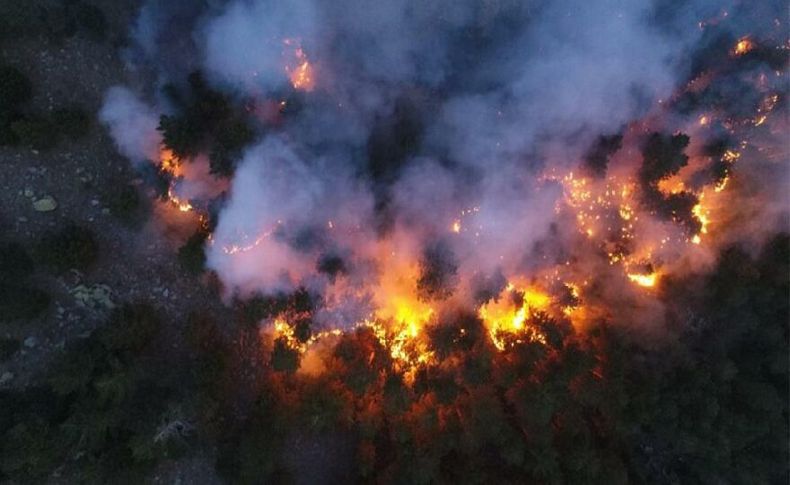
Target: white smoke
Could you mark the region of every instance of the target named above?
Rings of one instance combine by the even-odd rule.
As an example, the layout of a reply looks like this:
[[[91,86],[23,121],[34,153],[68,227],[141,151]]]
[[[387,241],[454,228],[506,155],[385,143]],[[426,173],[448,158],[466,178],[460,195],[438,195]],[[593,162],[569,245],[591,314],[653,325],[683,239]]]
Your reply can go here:
[[[238,99],[275,99],[289,90],[287,67],[299,47],[307,54],[317,79],[314,91],[301,95],[301,109],[275,127],[267,126],[239,161],[207,252],[209,267],[217,272],[232,293],[288,291],[302,284],[332,300],[317,319],[328,321],[364,314],[371,305],[371,295],[361,290],[376,285],[383,253],[395,261],[417,261],[424,246],[441,240],[456,254],[462,275],[516,274],[539,263],[529,260],[537,244],[549,237],[559,242],[548,251],[557,257],[577,234],[572,221],[562,229],[555,209],[562,195],[558,186],[541,179],[549,166],[561,170],[576,167],[596,136],[615,133],[669,99],[691,67],[689,49],[702,35],[697,22],[722,10],[722,2],[696,1],[673,9],[661,2],[559,0],[548,2],[394,0],[385,2],[236,0],[197,13],[189,9],[192,48],[211,83]],[[150,158],[159,141],[155,113],[122,87],[111,89],[101,114],[123,154],[134,160]],[[370,147],[378,128],[401,116],[418,126],[411,152],[381,177],[370,177]],[[168,14],[145,9],[135,32],[147,57],[154,55]],[[329,254],[343,259],[345,273],[333,279],[315,268]],[[193,197],[217,195],[193,184]],[[639,157],[628,153],[631,166]]]
[[[108,90],[102,108],[99,113],[99,120],[107,126],[120,152],[134,163],[138,164],[146,160],[157,160],[159,156],[159,148],[161,141],[161,135],[157,130],[159,119],[157,112],[138,98],[135,94],[125,87],[116,86]]]

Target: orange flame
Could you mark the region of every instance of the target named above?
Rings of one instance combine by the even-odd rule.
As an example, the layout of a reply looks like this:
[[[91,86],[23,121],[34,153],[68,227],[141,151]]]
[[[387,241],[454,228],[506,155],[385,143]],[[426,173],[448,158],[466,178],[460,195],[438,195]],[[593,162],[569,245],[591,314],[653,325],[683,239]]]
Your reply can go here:
[[[315,88],[314,69],[301,46],[297,46],[293,52],[294,63],[286,65],[285,69],[287,74],[294,89],[310,92]],[[286,46],[291,46],[299,43],[291,39],[286,39],[283,41]]]
[[[488,330],[493,343],[500,350],[504,350],[506,346],[506,340],[503,334],[525,334],[529,340],[545,343],[545,337],[528,325],[529,318],[537,312],[546,310],[552,301],[551,297],[543,291],[533,287],[526,287],[522,290],[517,288],[511,282],[498,299],[481,306],[478,313]]]
[[[628,279],[640,286],[649,288],[654,287],[657,282],[658,276],[657,272],[647,274],[631,273],[627,273]]]
[[[166,173],[175,179],[182,175],[181,162],[175,155],[171,149],[161,146],[159,156],[159,166],[161,171]],[[175,192],[175,181],[171,181],[167,193],[168,200],[181,212],[188,212],[194,209],[189,201],[181,199]]]
[[[748,37],[750,36],[745,36],[738,40],[733,49],[732,53],[736,56],[741,56],[746,54],[754,49],[755,45],[753,41]]]

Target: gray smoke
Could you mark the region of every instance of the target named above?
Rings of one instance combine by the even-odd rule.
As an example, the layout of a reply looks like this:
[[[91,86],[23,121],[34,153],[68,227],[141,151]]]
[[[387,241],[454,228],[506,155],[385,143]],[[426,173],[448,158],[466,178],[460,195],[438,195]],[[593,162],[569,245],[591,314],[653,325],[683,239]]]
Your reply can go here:
[[[417,262],[426,246],[440,241],[457,256],[463,292],[472,276],[512,275],[543,264],[534,260],[536,245],[554,240],[549,265],[561,259],[578,236],[554,211],[562,195],[560,187],[540,179],[548,172],[574,169],[597,135],[622,132],[629,123],[649,115],[671,96],[692,70],[691,50],[703,36],[699,21],[719,15],[727,2],[695,1],[683,6],[623,0],[585,1],[421,1],[299,0],[286,2],[238,0],[202,6],[144,7],[134,32],[137,43],[128,58],[157,66],[161,79],[179,82],[194,65],[200,67],[214,86],[238,99],[276,100],[290,90],[289,73],[300,60],[295,49],[301,48],[311,63],[316,86],[300,96],[301,110],[286,117],[276,128],[266,127],[240,159],[208,251],[208,266],[217,272],[233,293],[285,291],[304,285],[332,300],[338,314],[326,309],[325,320],[351,318],[376,299],[363,289],[375,286],[389,260]],[[108,93],[102,115],[121,151],[133,161],[151,157],[158,144],[155,111],[141,103],[127,89],[115,88]],[[339,279],[316,271],[318,263],[329,255],[342,259],[346,273]],[[407,141],[370,148],[379,131],[400,133],[401,128]],[[172,42],[182,45],[181,54],[190,58],[175,61]],[[677,128],[696,120],[695,113],[675,122]],[[185,19],[177,31],[168,30],[177,18]],[[635,147],[631,144],[629,164],[633,173]]]

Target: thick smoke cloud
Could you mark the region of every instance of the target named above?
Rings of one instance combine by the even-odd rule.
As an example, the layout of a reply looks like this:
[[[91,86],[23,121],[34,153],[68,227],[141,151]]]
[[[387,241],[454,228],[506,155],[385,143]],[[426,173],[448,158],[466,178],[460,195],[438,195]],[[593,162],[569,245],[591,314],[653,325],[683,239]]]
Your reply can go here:
[[[277,137],[269,137],[247,151],[236,172],[230,198],[220,217],[209,256],[209,267],[217,268],[223,277],[247,293],[257,290],[284,291],[304,283],[315,270],[317,259],[327,252],[341,252],[350,241],[347,233],[356,234],[369,225],[371,202],[367,194],[354,185],[351,176],[334,160],[314,159],[309,166],[284,139]],[[237,251],[233,246],[256,245],[252,249]]]
[[[403,0],[384,2],[298,0],[289,2],[239,0],[203,6],[144,7],[134,33],[137,43],[130,57],[158,66],[163,81],[181,82],[191,67],[200,67],[215,86],[238,100],[277,101],[291,89],[289,76],[307,56],[316,84],[298,95],[299,110],[275,124],[262,123],[257,141],[242,154],[218,218],[218,225],[207,248],[208,266],[219,274],[231,293],[278,292],[305,286],[325,297],[327,304],[318,318],[329,321],[360,314],[377,305],[375,286],[386,286],[386,268],[411,268],[428,247],[448,247],[459,264],[461,296],[479,292],[475,282],[497,280],[582,255],[574,246],[578,235],[573,221],[562,220],[556,209],[564,193],[558,184],[545,183],[545,175],[577,168],[598,137],[626,132],[622,153],[609,160],[612,173],[636,174],[640,131],[629,124],[649,116],[685,82],[693,67],[689,50],[704,36],[697,24],[729,7],[721,2],[695,1],[678,8],[665,2],[585,1],[522,2],[501,0],[420,2]],[[156,114],[126,90],[117,87],[109,92],[101,115],[125,155],[134,160],[153,157],[157,149]],[[166,44],[163,34],[170,18],[186,18],[189,61],[166,62],[172,50],[157,55],[158,46]],[[696,123],[696,112],[684,119],[653,123],[655,129]],[[320,271],[328,257],[342,261],[341,276]],[[647,222],[646,240],[663,230],[664,221]],[[397,140],[390,146],[377,138],[380,131]],[[595,272],[587,262],[580,271]]]
[[[157,160],[162,135],[157,131],[158,115],[154,109],[147,105],[128,89],[121,87],[114,87],[107,92],[102,109],[99,114],[100,121],[107,126],[120,152],[135,164],[148,160]]]
[[[308,0],[297,0],[286,2],[232,2],[225,6],[220,14],[207,22],[201,38],[206,42],[202,45],[205,55],[204,66],[216,81],[251,90],[264,86],[273,88],[288,83],[282,65],[290,53],[286,42],[298,40],[310,43],[314,39],[317,27],[316,10]]]

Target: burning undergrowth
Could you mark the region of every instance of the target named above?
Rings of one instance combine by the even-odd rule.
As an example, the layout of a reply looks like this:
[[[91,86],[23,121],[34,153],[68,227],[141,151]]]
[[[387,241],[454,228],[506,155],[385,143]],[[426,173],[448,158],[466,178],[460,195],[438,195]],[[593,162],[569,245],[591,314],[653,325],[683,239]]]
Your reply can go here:
[[[127,52],[130,64],[145,80],[143,89],[112,88],[100,113],[122,153],[136,165],[163,202],[162,218],[191,222],[197,230],[178,256],[199,272],[203,264],[220,281],[224,298],[254,337],[253,359],[266,367],[258,407],[248,422],[286,441],[313,431],[330,440],[353,430],[359,476],[414,482],[465,478],[548,481],[621,480],[661,476],[668,482],[690,474],[714,482],[722,476],[695,468],[696,459],[754,449],[754,444],[726,445],[707,435],[708,451],[678,449],[674,421],[661,421],[664,405],[616,397],[646,391],[639,384],[706,390],[724,356],[707,356],[698,373],[688,361],[704,338],[740,350],[735,321],[774,321],[783,311],[772,302],[746,313],[732,309],[781,283],[770,263],[783,254],[773,235],[787,230],[786,102],[787,28],[779,6],[697,1],[678,9],[673,3],[589,2],[387,2],[372,8],[354,0],[323,4],[302,0],[284,3],[262,1],[149,4],[142,11]],[[223,457],[234,477],[278,476],[271,448],[240,427]],[[757,327],[747,340],[769,357],[786,338]],[[246,470],[231,458],[246,448],[266,450],[254,460],[263,470]],[[732,436],[733,424],[703,413],[698,419]],[[589,452],[608,463],[597,468],[583,464]],[[742,379],[764,379],[751,366]],[[734,326],[717,334],[711,321]],[[700,381],[688,385],[681,374]]]
[[[174,207],[168,217],[193,218],[203,236],[207,268],[220,278],[228,302],[234,302],[245,320],[260,326],[266,354],[274,368],[314,375],[346,372],[337,359],[365,359],[372,374],[348,378],[375,381],[386,372],[396,381],[382,383],[386,403],[420,386],[454,386],[430,380],[449,369],[492,365],[465,359],[463,351],[505,361],[516,374],[521,357],[512,349],[555,349],[577,344],[580,355],[598,355],[593,334],[610,325],[655,338],[678,333],[670,282],[712,270],[721,249],[738,243],[756,249],[772,234],[787,229],[783,200],[787,154],[781,139],[787,128],[784,104],[788,47],[783,16],[752,13],[744,2],[723,7],[698,1],[682,9],[606,1],[606,9],[583,2],[470,2],[436,3],[390,2],[372,9],[351,0],[322,5],[308,2],[225,2],[218,6],[145,7],[129,57],[136,65],[157,68],[157,82],[139,95],[122,86],[109,91],[101,116],[123,153],[161,184],[161,196]],[[174,19],[187,19],[189,42],[177,53],[168,44],[167,25]],[[459,405],[473,408],[495,397],[486,394]],[[592,380],[604,372],[592,365]]]
[[[548,318],[585,330],[602,320],[625,323],[631,316],[609,300],[644,309],[651,332],[663,326],[662,280],[706,268],[722,244],[761,241],[753,227],[785,230],[785,211],[777,203],[786,174],[779,136],[787,126],[783,103],[787,46],[780,20],[749,31],[755,21],[737,3],[728,10],[699,7],[679,14],[618,4],[610,11],[565,2],[575,13],[565,17],[559,5],[528,7],[468,3],[450,13],[397,4],[382,11],[360,13],[353,1],[323,8],[306,1],[282,6],[259,2],[231,2],[217,9],[146,6],[136,32],[138,45],[128,50],[139,65],[160,66],[160,81],[150,103],[121,86],[109,92],[101,115],[124,154],[155,176],[163,198],[201,224],[208,268],[218,273],[230,301],[309,294],[311,308],[268,315],[259,322],[289,349],[304,353],[323,337],[366,327],[410,370],[437,361],[425,345],[424,334],[458,310],[479,316],[496,348],[547,339],[535,321]],[[194,61],[170,61],[168,50],[154,51],[169,20],[190,18],[194,37],[184,50]],[[756,183],[762,187],[760,196],[748,192]]]

